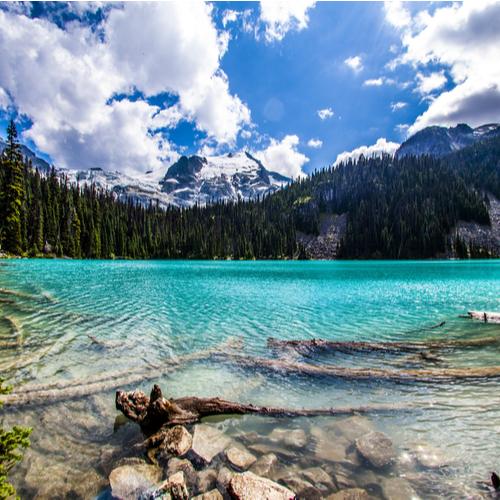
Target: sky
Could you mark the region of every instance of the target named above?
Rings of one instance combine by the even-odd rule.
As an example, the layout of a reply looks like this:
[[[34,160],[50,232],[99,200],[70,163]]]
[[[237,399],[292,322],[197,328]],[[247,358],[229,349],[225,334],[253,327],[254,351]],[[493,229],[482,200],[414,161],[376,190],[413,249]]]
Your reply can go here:
[[[182,154],[218,155],[245,149],[260,159],[267,168],[295,178],[347,158],[393,151],[410,135],[429,125],[455,126],[458,122],[476,126],[500,120],[500,2],[476,0],[462,3],[434,2],[315,2],[309,0],[246,2],[210,2],[187,0],[167,3],[43,2],[0,2],[0,134],[4,136],[7,120],[15,118],[22,141],[58,167],[75,169],[100,168],[136,175],[152,170],[161,174]]]

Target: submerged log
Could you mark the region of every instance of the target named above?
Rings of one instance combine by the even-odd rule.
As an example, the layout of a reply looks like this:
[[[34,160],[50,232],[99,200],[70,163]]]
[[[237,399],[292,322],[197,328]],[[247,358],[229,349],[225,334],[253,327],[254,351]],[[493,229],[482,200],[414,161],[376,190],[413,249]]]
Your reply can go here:
[[[320,339],[294,340],[280,340],[272,338],[268,338],[268,347],[276,349],[287,348],[292,348],[300,352],[318,350],[347,353],[358,352],[381,352],[390,354],[409,353],[419,353],[426,350],[443,350],[469,348],[479,347],[500,344],[500,337],[484,337],[475,339],[452,339],[442,340],[395,342],[375,342],[353,341],[332,341]]]
[[[333,416],[360,413],[380,412],[409,409],[413,406],[391,405],[368,406],[352,408],[302,409],[279,408],[238,403],[218,398],[209,398],[187,397],[176,399],[165,399],[159,386],[155,384],[149,397],[142,391],[123,392],[117,390],[116,397],[116,408],[132,421],[138,423],[143,431],[150,434],[165,426],[183,425],[192,424],[200,421],[203,417],[219,415],[236,415],[251,414],[276,417]]]
[[[500,366],[493,366],[469,368],[443,368],[421,369],[403,369],[395,370],[376,368],[355,368],[326,365],[315,365],[284,360],[278,360],[266,358],[252,357],[236,354],[228,354],[216,357],[221,361],[227,361],[248,369],[269,371],[284,374],[291,374],[359,380],[410,382],[445,382],[471,379],[494,378],[500,377]]]
[[[474,319],[482,321],[486,323],[486,322],[495,323],[500,323],[500,312],[477,311],[469,311],[467,314],[470,319]]]

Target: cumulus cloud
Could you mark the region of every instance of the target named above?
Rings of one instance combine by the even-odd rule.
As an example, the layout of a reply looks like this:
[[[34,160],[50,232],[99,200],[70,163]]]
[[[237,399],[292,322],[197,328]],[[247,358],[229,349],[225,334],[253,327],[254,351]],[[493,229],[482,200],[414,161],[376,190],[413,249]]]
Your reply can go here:
[[[397,111],[406,107],[408,104],[407,102],[399,101],[397,102],[392,102],[390,106],[391,106],[392,113],[393,112]]]
[[[363,68],[363,66],[361,57],[357,55],[358,56],[352,56],[345,59],[344,62],[347,66],[355,72],[360,72]]]
[[[500,37],[500,3],[495,1],[473,2],[456,3],[437,8],[432,14],[425,11],[420,14],[411,29],[406,30],[402,37],[404,52],[395,62],[396,64],[407,63],[418,69],[429,66],[434,71],[437,65],[445,66],[454,86],[449,90],[443,91],[431,101],[428,108],[409,129],[409,133],[414,133],[424,127],[436,124],[450,126],[463,121],[473,126],[498,121],[500,114],[500,59],[499,55]]]
[[[217,32],[211,17],[211,7],[201,2],[147,4],[129,3],[109,11],[97,31],[87,25],[72,21],[64,29],[46,19],[37,19],[0,10],[0,86],[9,93],[20,113],[29,117],[34,125],[25,133],[42,150],[50,154],[58,166],[70,168],[86,168],[94,166],[125,171],[141,171],[157,167],[162,161],[175,158],[176,153],[158,129],[175,126],[182,119],[188,120],[218,143],[232,144],[243,126],[251,122],[249,108],[235,95],[231,94],[227,77],[220,68],[220,60],[227,48],[227,37]],[[171,109],[149,104],[146,98],[165,93],[178,97],[177,103]]]
[[[421,72],[417,73],[416,77],[418,81],[416,88],[417,92],[424,96],[429,94],[444,87],[447,82],[447,79],[445,75],[443,70],[431,73],[428,75],[423,75]]]
[[[364,81],[363,84],[365,86],[382,86],[384,83],[384,79],[381,77],[380,77],[376,79],[369,79]]]
[[[357,161],[362,155],[366,158],[377,157],[382,157],[382,155],[387,154],[393,156],[401,144],[388,141],[384,138],[379,138],[376,143],[370,146],[363,145],[349,152],[345,151],[339,154],[335,160],[334,165],[338,165],[341,163],[345,163],[350,160]]]
[[[317,111],[317,114],[321,120],[325,120],[334,116],[334,112],[332,108],[328,107],[329,108],[324,108]]]
[[[264,23],[265,29],[265,40],[269,42],[277,41],[281,41],[290,30],[295,31],[299,31],[307,27],[309,22],[308,10],[315,6],[316,1],[310,0],[296,0],[292,1],[272,0],[261,0],[260,5],[260,20]]]
[[[305,175],[302,168],[310,159],[306,156],[298,151],[299,139],[298,135],[287,135],[280,141],[272,138],[267,148],[261,151],[251,153],[256,157],[270,170],[277,172],[288,177],[295,178]]]
[[[397,28],[404,28],[410,25],[412,20],[410,14],[401,1],[384,1],[385,14],[386,20],[392,25]]]
[[[311,148],[318,149],[322,147],[323,143],[323,141],[319,139],[316,139],[312,138],[308,141],[307,145]]]

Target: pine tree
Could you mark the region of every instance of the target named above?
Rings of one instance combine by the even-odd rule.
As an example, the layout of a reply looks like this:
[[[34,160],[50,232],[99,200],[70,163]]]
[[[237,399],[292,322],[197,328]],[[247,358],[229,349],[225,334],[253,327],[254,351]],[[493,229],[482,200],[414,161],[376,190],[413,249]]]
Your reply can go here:
[[[2,165],[4,172],[3,192],[2,195],[3,201],[2,212],[4,215],[3,232],[3,248],[9,252],[18,255],[23,254],[23,240],[21,227],[23,215],[22,210],[24,199],[23,161],[19,143],[17,141],[17,130],[12,119],[7,130],[7,146],[4,151],[2,161]]]

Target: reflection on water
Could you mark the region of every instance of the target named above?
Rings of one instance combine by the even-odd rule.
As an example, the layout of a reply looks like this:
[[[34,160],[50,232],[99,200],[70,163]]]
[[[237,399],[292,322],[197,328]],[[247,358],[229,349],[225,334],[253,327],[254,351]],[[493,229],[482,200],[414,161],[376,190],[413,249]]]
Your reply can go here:
[[[20,391],[23,385],[64,383],[114,372],[132,372],[153,366],[167,366],[171,358],[218,345],[230,337],[242,339],[244,355],[281,356],[293,361],[351,367],[432,368],[425,361],[412,359],[404,355],[309,353],[305,357],[298,353],[269,351],[266,338],[353,340],[379,341],[500,336],[500,327],[457,318],[469,309],[500,310],[500,262],[310,262],[222,262],[95,262],[22,260],[0,267],[0,369]],[[457,498],[482,493],[478,486],[498,464],[500,453],[500,393],[497,379],[439,383],[404,383],[323,379],[264,372],[206,358],[125,388],[149,390],[153,382],[159,382],[169,398],[188,395],[217,396],[242,402],[299,408],[338,407],[392,403],[413,405],[414,409],[359,417],[365,425],[384,432],[393,440],[399,456],[394,467],[380,472],[367,465],[354,450],[353,422],[346,424],[343,418],[272,419],[249,417],[211,422],[257,456],[275,453],[279,460],[269,476],[285,483],[290,472],[308,483],[307,469],[320,467],[335,483],[339,478],[365,488],[375,499],[387,496],[388,478],[402,476],[422,498],[442,497]],[[108,472],[125,456],[141,455],[134,446],[143,440],[136,425],[115,426],[114,387],[82,398],[40,406],[11,407],[3,411],[4,425],[20,424],[33,426],[32,447],[13,476],[22,498],[91,498],[106,489]],[[466,367],[499,365],[499,344],[480,348],[439,351],[439,367]],[[275,429],[303,429],[306,443],[299,447],[276,440]],[[440,450],[439,461],[443,467],[429,468],[422,451]],[[315,485],[326,496],[339,486],[319,483]],[[447,323],[439,329],[426,328],[442,321]]]

